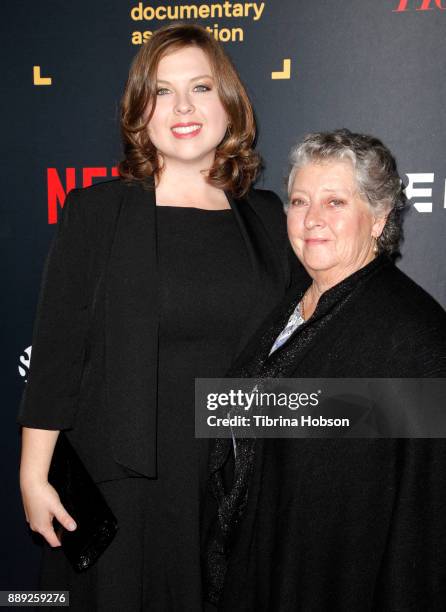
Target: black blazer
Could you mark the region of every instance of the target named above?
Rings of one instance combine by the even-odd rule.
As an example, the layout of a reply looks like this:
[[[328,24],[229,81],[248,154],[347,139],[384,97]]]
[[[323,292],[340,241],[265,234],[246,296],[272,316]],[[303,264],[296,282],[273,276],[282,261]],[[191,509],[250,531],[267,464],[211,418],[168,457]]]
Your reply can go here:
[[[21,400],[17,422],[28,427],[64,430],[96,481],[133,476],[156,477],[157,378],[158,329],[156,221],[155,194],[152,181],[128,183],[117,179],[82,189],[74,189],[67,196],[60,220],[45,263],[32,339],[32,356],[28,381]],[[237,199],[227,196],[246,244],[258,292],[247,315],[245,332],[240,341],[240,350],[265,316],[280,300],[290,282],[291,271],[285,221],[280,199],[271,192],[252,189],[244,199]],[[262,279],[266,273],[275,279],[275,290],[267,296],[262,290]]]
[[[210,460],[210,482],[220,510],[206,536],[206,566],[208,598],[215,603],[219,599],[221,612],[289,612],[297,610],[442,610],[446,609],[446,443],[445,439],[308,439],[239,439],[232,489],[224,491],[224,469],[232,447],[232,440],[215,440]],[[237,377],[342,378],[403,378],[446,377],[446,312],[436,301],[394,265],[385,255],[381,256],[322,295],[314,314],[269,358],[271,346],[306,289],[305,285],[291,290],[243,351],[228,376]]]
[[[308,287],[310,279],[289,289],[282,303],[272,312],[231,368],[233,376],[292,377],[402,377],[446,377],[446,312],[431,296],[399,269],[383,254],[322,295],[315,312],[284,344],[269,357],[270,348]]]

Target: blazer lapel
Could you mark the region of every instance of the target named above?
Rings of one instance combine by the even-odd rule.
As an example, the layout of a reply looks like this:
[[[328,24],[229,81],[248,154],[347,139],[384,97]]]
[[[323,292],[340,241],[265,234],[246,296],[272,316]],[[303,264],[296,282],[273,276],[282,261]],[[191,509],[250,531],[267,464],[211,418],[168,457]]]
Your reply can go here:
[[[150,477],[157,477],[156,451],[158,331],[158,296],[155,191],[144,189],[140,182],[129,185],[125,185],[108,264],[106,286],[106,382],[110,429],[114,459],[120,464],[134,472]]]
[[[251,310],[247,313],[245,327],[236,351],[236,355],[240,352],[257,329],[264,318],[277,304],[277,299],[285,289],[287,282],[285,278],[283,266],[260,216],[255,210],[248,198],[235,199],[226,191],[227,197],[233,211],[246,247],[247,252],[252,268],[252,276],[251,281],[254,287]],[[267,286],[272,289],[267,293],[263,289]]]

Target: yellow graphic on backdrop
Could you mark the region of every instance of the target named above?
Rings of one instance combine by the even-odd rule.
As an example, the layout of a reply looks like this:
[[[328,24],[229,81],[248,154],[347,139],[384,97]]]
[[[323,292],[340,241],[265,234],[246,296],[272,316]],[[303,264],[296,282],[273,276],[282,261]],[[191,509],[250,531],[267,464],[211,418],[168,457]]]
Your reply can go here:
[[[173,21],[189,19],[224,18],[230,18],[239,17],[246,18],[251,17],[254,21],[258,21],[262,16],[265,6],[265,2],[232,3],[227,0],[225,2],[212,4],[165,6],[151,7],[153,6],[144,6],[144,2],[138,2],[137,6],[131,8],[131,17],[134,21],[143,20],[149,21],[154,20],[169,20]]]
[[[283,67],[281,71],[275,71],[271,73],[271,77],[273,80],[286,79],[290,79],[291,75],[291,59],[284,59],[283,62]]]
[[[211,3],[151,6],[143,2],[138,2],[130,11],[130,18],[135,22],[157,22],[174,21],[217,19],[249,19],[256,23],[262,18],[265,8],[265,2],[232,2],[226,0],[219,3]],[[211,26],[205,26],[209,33],[217,40],[221,42],[244,42],[245,38],[243,27],[223,27],[216,22]],[[149,40],[153,32],[149,30],[141,31],[137,30],[132,32],[131,36],[132,44],[141,45]]]
[[[245,42],[244,21],[248,20],[254,23],[258,23],[265,17],[266,1],[243,2],[235,2],[228,0],[203,1],[188,5],[187,0],[173,0],[156,6],[152,0],[134,2],[129,13],[130,19],[142,29],[131,31],[131,41],[133,45],[141,45],[147,42],[157,28],[171,22],[180,21],[184,22],[190,20],[194,22],[204,20],[203,26],[216,40],[223,43],[232,42]],[[283,59],[282,70],[271,73],[271,79],[276,80],[291,79],[291,59]],[[228,20],[237,20],[236,27],[229,27]],[[144,30],[144,24],[150,24],[154,29]],[[215,23],[220,20],[224,20],[224,23]],[[211,25],[206,24],[206,20],[210,21]]]
[[[36,85],[51,85],[52,83],[52,78],[50,77],[42,77],[41,74],[41,67],[39,66],[33,66],[33,84]]]

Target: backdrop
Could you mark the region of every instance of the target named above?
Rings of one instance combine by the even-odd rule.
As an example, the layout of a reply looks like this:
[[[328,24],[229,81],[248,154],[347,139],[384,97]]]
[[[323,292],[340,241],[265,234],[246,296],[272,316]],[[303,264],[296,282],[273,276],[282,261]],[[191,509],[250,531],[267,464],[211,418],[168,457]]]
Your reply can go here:
[[[139,47],[160,26],[177,19],[204,24],[223,43],[236,64],[255,105],[259,129],[258,146],[267,168],[258,184],[283,194],[289,148],[308,131],[345,127],[379,136],[396,155],[412,206],[406,221],[402,268],[446,307],[446,289],[444,276],[446,213],[445,119],[446,87],[446,0],[271,0],[251,2],[225,0],[153,0],[141,2],[126,0],[29,1],[17,0],[2,5],[2,39],[5,45],[2,74],[3,90],[4,146],[1,237],[4,248],[2,320],[6,322],[1,354],[4,377],[1,437],[4,502],[1,509],[2,549],[0,589],[34,588],[41,548],[28,531],[19,495],[18,480],[19,440],[15,417],[29,366],[31,336],[43,264],[67,190],[112,177],[121,153],[118,122],[118,107],[131,59]]]

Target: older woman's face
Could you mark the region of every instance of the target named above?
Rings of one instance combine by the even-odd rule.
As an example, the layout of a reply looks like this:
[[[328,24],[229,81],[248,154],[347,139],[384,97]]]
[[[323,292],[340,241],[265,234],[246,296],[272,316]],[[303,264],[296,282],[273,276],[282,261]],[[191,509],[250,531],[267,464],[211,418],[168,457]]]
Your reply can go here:
[[[359,196],[351,162],[310,163],[297,171],[290,193],[290,204],[287,217],[288,234],[294,252],[312,277],[335,282],[342,279],[360,268],[373,259],[374,237],[381,234],[386,218],[375,219],[368,203]]]

